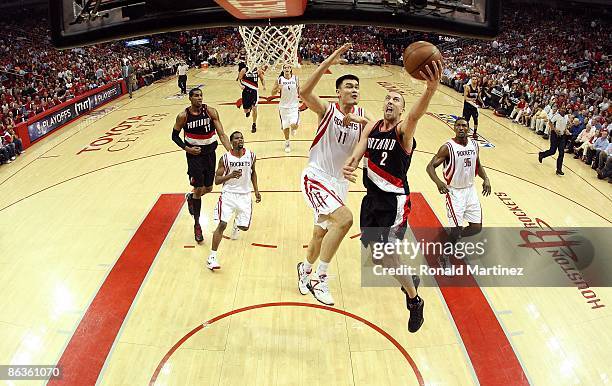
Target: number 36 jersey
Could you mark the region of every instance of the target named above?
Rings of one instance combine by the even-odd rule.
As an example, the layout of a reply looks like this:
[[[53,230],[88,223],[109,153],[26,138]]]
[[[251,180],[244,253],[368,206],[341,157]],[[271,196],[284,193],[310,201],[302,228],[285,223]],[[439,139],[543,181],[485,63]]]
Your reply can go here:
[[[320,123],[309,152],[309,166],[319,170],[332,177],[340,180],[344,179],[342,170],[347,158],[351,155],[354,148],[359,141],[363,126],[352,121],[348,126],[344,126],[342,122],[345,116],[340,110],[338,103],[330,103],[323,118]],[[364,111],[361,107],[353,106],[351,113],[360,116],[364,116]]]
[[[471,187],[474,182],[474,178],[477,173],[479,165],[477,163],[479,151],[478,145],[474,139],[469,138],[467,144],[464,146],[451,139],[446,142],[449,152],[449,158],[444,163],[444,177],[447,185],[453,188],[460,189]]]
[[[410,166],[412,153],[408,153],[404,148],[397,131],[397,125],[388,130],[384,130],[384,120],[379,120],[373,127],[368,137],[366,153],[364,155],[364,165],[363,182],[368,194],[383,193],[390,193],[398,195],[408,195],[410,191],[407,179],[407,173]],[[413,138],[413,151],[416,147],[416,142]]]

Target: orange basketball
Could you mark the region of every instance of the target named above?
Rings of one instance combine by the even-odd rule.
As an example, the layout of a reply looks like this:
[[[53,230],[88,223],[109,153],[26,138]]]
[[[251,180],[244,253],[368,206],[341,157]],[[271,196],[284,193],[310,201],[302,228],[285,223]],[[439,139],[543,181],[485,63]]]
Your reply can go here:
[[[442,61],[442,55],[436,46],[426,41],[419,41],[409,45],[405,50],[403,56],[403,63],[406,71],[414,78],[420,80],[424,80],[418,71],[423,71],[426,75],[427,73],[425,66],[429,65],[431,70],[435,70],[431,64],[435,61]]]

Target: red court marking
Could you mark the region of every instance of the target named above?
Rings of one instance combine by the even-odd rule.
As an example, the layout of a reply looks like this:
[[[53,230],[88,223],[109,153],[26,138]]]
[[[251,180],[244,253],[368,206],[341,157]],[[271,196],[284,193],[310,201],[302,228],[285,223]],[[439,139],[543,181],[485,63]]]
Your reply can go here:
[[[185,245],[184,248],[195,248],[195,246],[193,245]]]
[[[357,233],[359,234],[356,234],[352,236],[350,236],[350,239],[353,239],[361,236],[361,233]]]
[[[158,200],[136,232],[114,266],[87,310],[61,357],[57,365],[62,368],[62,379],[49,381],[48,385],[95,385],[110,349],[141,285],[184,202],[184,194],[163,194]]]
[[[230,240],[230,237],[223,235],[222,234],[222,238],[225,239]]]
[[[424,380],[416,364],[402,345],[389,334],[381,328],[373,323],[361,317],[346,311],[335,308],[322,305],[297,302],[276,302],[253,305],[233,310],[220,315],[196,327],[179,340],[165,355],[161,360],[153,374],[148,385],[153,386],[157,380],[162,368],[177,349],[192,336],[201,330],[205,327],[229,316],[259,308],[291,306],[292,307],[307,307],[320,309],[344,315],[361,322],[365,324],[383,336],[388,340],[399,350],[411,367],[418,381],[419,385],[425,385]]]
[[[483,293],[472,276],[461,276],[461,287],[445,287],[444,282],[451,283],[453,279],[436,277],[441,291],[463,341],[477,376],[480,384],[484,386],[495,385],[530,385],[513,349]],[[411,230],[415,235],[417,240],[431,241],[444,239],[446,235],[440,222],[421,193],[411,193],[412,208],[408,218]],[[435,256],[426,254],[426,260],[430,266],[437,268],[438,264]],[[464,264],[462,260],[458,264]]]
[[[308,246],[309,245],[305,244],[302,246],[304,249],[308,248]]]
[[[253,246],[268,248],[277,248],[277,246],[275,245],[271,245],[255,243],[250,244]]]

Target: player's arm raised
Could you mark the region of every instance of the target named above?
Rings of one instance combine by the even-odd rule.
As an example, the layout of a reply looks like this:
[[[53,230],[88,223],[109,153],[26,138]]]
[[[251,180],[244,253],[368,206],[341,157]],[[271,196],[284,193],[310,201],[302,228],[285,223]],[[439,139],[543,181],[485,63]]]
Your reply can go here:
[[[426,170],[429,176],[434,183],[436,183],[438,189],[441,194],[445,194],[449,191],[447,186],[437,175],[435,169],[440,165],[446,160],[450,158],[450,154],[448,148],[446,145],[442,145],[436,154],[429,163],[426,168]]]
[[[350,42],[342,46],[334,52],[320,64],[314,72],[302,86],[300,89],[300,95],[307,106],[319,116],[319,120],[321,120],[325,114],[328,106],[328,102],[321,99],[314,93],[314,89],[327,69],[332,65],[340,62],[341,56],[353,46]]]
[[[207,106],[209,117],[210,115],[211,119],[215,126],[216,132],[220,140],[224,147],[228,152],[231,151],[231,145],[229,139],[227,135],[224,131],[223,126],[220,120],[219,115],[216,109]]]
[[[184,150],[188,153],[194,155],[198,155],[201,151],[199,147],[193,147],[187,146],[184,142],[180,137],[180,132],[185,124],[187,120],[187,115],[185,111],[178,114],[172,133],[172,139],[180,148]]]
[[[407,119],[403,120],[398,127],[400,135],[402,139],[404,148],[409,152],[412,152],[414,134],[416,130],[417,124],[420,119],[425,113],[434,94],[439,84],[442,71],[442,65],[441,61],[433,62],[432,68],[428,65],[426,68],[426,73],[420,71],[421,76],[426,79],[426,88],[424,92],[412,107],[408,114]]]
[[[346,179],[352,182],[356,182],[357,175],[354,173],[367,149],[367,145],[368,137],[374,126],[375,122],[373,120],[368,122],[366,126],[362,132],[360,139],[358,143],[355,147],[351,156],[347,160],[343,169],[343,174]]]
[[[482,193],[484,197],[490,195],[491,191],[491,187],[489,179],[486,173],[485,169],[481,163],[478,155],[476,160],[477,164],[477,173],[483,180],[483,189]]]
[[[256,159],[254,159],[252,165],[251,181],[252,183],[255,194],[256,199],[256,203],[257,203],[261,202],[261,195],[258,188],[257,175],[255,166],[256,162]]]

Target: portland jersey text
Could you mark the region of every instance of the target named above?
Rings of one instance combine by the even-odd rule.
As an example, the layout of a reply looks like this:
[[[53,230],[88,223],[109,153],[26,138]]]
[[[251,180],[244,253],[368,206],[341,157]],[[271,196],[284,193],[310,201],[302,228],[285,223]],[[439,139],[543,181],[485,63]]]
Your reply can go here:
[[[242,85],[250,89],[257,90],[258,90],[258,72],[256,68],[253,69],[249,71],[248,68],[241,81]]]
[[[184,132],[184,141],[190,146],[197,146],[201,148],[201,154],[215,151],[217,146],[216,129],[212,120],[208,114],[206,105],[203,105],[201,109],[201,113],[197,115],[192,114],[189,108],[186,109],[187,118],[186,122],[182,128]]]
[[[397,126],[387,131],[380,131],[384,126],[384,121],[380,120],[374,126],[368,137],[367,148],[364,158],[364,166],[363,181],[368,194],[375,193],[380,193],[409,194],[409,187],[407,179],[407,174],[410,164],[412,154],[408,154],[404,148],[397,132]],[[413,151],[416,146],[413,139]]]

